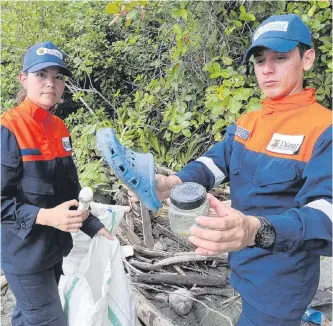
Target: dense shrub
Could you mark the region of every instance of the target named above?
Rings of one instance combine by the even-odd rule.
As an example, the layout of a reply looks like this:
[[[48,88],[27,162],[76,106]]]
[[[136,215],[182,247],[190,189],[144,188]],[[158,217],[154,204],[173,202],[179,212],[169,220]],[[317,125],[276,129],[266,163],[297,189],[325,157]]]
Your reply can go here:
[[[250,43],[250,36],[261,21],[272,14],[297,13],[311,29],[317,56],[315,67],[306,76],[306,85],[317,89],[316,94],[318,101],[327,107],[331,107],[332,49],[331,30],[331,4],[325,1],[160,1],[105,2],[101,1],[81,2],[9,2],[2,1],[2,78],[1,89],[3,110],[13,106],[18,84],[15,78],[19,73],[24,52],[32,44],[39,41],[51,40],[68,54],[68,60],[74,74],[66,89],[65,104],[57,108],[57,114],[64,118],[72,132],[76,157],[83,184],[106,182],[95,147],[95,131],[102,126],[113,126],[124,144],[136,150],[151,151],[157,162],[177,170],[224,136],[225,127],[243,113],[258,108],[261,95],[254,78],[252,64],[247,68],[243,63],[243,56]]]

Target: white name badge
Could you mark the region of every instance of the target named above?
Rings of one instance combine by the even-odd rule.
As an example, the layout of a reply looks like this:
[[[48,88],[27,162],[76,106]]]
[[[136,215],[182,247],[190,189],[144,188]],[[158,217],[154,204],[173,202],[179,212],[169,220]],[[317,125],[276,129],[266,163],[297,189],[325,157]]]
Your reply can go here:
[[[69,137],[63,137],[62,139],[62,143],[65,150],[66,151],[70,151],[72,150],[70,142]]]
[[[274,133],[272,138],[269,144],[266,148],[266,150],[277,153],[285,154],[289,155],[293,155],[297,153],[302,144],[304,139],[304,135],[284,135],[276,133]]]

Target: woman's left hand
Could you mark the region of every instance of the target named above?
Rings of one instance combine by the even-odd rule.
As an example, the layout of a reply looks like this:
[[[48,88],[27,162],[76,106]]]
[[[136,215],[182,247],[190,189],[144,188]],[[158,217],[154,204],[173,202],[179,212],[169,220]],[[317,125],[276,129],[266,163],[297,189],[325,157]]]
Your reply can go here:
[[[101,235],[105,237],[110,240],[114,240],[115,239],[105,227],[104,227],[98,231],[97,234]]]

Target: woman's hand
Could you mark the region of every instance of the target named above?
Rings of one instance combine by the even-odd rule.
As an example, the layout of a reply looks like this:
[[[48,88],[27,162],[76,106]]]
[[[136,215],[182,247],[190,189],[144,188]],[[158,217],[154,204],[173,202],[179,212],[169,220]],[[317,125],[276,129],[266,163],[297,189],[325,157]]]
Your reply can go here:
[[[112,237],[109,231],[105,228],[105,227],[101,229],[96,233],[103,236],[110,240],[114,240],[114,239],[113,235]]]
[[[36,218],[35,224],[38,224],[53,227],[65,232],[70,232],[77,233],[82,226],[84,220],[88,217],[89,213],[87,210],[70,210],[70,207],[75,206],[77,207],[79,204],[77,200],[70,200],[50,209],[45,209],[41,208]]]

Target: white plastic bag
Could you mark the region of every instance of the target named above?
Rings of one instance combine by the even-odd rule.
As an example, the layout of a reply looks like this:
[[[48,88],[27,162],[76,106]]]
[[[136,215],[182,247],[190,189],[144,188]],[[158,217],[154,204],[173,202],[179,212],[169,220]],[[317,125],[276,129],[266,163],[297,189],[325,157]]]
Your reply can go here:
[[[78,268],[82,260],[88,252],[91,239],[90,237],[81,231],[77,233],[72,233],[73,243],[73,248],[67,257],[64,258],[62,267],[64,275],[62,275],[60,279],[58,288],[62,306],[64,306],[64,288],[66,283],[68,279]],[[109,205],[93,202],[91,202],[90,206],[92,214],[99,218],[104,225],[107,229],[112,231],[114,236],[120,221],[124,215],[124,211],[122,207],[117,205]],[[110,215],[110,210],[113,212]]]
[[[136,326],[135,300],[129,282],[124,271],[121,253],[121,248],[118,239],[112,241],[100,236],[96,236],[91,240],[88,253],[83,259],[77,271],[68,278],[64,290],[64,311],[69,326]]]

